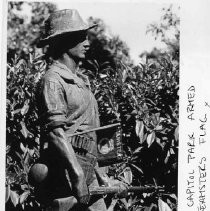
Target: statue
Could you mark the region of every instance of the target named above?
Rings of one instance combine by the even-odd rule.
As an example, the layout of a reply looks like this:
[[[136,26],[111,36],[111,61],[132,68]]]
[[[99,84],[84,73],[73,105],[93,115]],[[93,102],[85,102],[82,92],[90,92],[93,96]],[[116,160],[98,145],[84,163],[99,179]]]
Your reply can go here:
[[[83,208],[84,210],[101,211],[107,210],[102,196],[90,197],[90,189],[99,186],[98,178],[106,184],[106,176],[103,176],[98,170],[96,137],[96,132],[92,129],[100,127],[97,103],[95,98],[91,91],[88,77],[79,72],[79,64],[81,60],[85,59],[85,56],[90,46],[87,37],[87,31],[97,25],[87,25],[82,19],[77,10],[61,10],[51,14],[45,22],[45,35],[38,44],[39,47],[49,46],[49,52],[53,62],[49,67],[41,82],[41,87],[39,91],[38,104],[41,124],[40,153],[40,159],[38,164],[32,167],[30,174],[30,180],[36,184],[36,191],[40,201],[53,207],[52,202],[57,200],[62,203],[51,209],[62,211],[69,210],[79,210],[78,206]],[[126,191],[128,186],[119,181],[112,183],[118,187],[118,194]],[[69,207],[61,201],[69,198],[69,196],[74,196],[75,207]]]

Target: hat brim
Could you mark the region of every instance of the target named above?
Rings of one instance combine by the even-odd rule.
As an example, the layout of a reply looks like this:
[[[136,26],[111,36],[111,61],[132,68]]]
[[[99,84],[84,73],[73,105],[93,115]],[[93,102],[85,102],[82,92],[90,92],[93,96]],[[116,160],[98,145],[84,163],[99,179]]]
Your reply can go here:
[[[45,38],[39,40],[37,44],[37,48],[41,48],[49,44],[50,41],[54,39],[59,37],[68,35],[76,32],[80,32],[87,31],[97,26],[99,24],[95,24],[93,25],[88,27],[84,29],[76,30],[66,31],[62,31],[55,34],[49,36]]]

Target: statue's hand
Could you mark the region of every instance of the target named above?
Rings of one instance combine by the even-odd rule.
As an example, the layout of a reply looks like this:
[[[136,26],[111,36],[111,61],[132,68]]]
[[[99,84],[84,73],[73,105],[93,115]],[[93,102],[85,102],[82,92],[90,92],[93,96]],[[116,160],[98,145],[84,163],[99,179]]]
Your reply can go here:
[[[118,193],[115,195],[120,198],[124,198],[127,197],[128,193],[128,185],[125,183],[121,181],[112,179],[111,180],[109,183],[109,185],[113,186],[118,187]]]
[[[79,181],[77,186],[76,187],[76,193],[78,201],[81,205],[87,205],[89,203],[90,197],[89,191],[86,183],[85,180],[81,180],[83,181]]]

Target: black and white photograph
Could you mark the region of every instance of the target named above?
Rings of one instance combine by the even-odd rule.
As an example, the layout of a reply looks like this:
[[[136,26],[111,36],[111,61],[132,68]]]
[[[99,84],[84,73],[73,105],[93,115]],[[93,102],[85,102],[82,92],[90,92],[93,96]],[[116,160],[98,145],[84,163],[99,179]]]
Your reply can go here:
[[[187,46],[187,36],[180,40],[182,33],[186,34],[187,30],[180,31],[182,5],[177,1],[79,1],[71,0],[67,1],[5,1],[3,5],[5,28],[3,39],[5,47],[1,54],[4,61],[1,87],[5,86],[5,108],[3,112],[5,140],[5,149],[3,149],[5,168],[3,203],[6,211],[78,211],[82,210],[97,211],[198,211],[207,211],[207,160],[206,154],[210,111],[210,99],[205,97],[200,100],[196,83],[190,78],[182,77],[182,72],[188,64],[184,59],[188,51],[183,46]],[[180,93],[180,85],[185,92],[186,100]],[[180,137],[180,119],[186,123],[182,125]],[[192,125],[199,131],[190,130]],[[203,77],[204,85],[208,77]],[[180,104],[184,111],[180,113]],[[188,61],[195,62],[194,58]],[[187,8],[185,4],[183,11]]]

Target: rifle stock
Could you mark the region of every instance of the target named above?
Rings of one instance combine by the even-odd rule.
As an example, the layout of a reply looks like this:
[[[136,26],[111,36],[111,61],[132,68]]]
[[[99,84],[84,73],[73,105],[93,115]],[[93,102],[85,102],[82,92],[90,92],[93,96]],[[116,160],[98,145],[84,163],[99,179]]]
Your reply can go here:
[[[72,208],[77,204],[77,200],[74,196],[70,196],[70,197],[55,199],[53,201],[51,205],[49,210],[52,211],[68,211]]]

